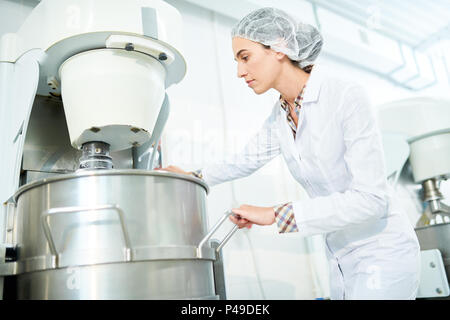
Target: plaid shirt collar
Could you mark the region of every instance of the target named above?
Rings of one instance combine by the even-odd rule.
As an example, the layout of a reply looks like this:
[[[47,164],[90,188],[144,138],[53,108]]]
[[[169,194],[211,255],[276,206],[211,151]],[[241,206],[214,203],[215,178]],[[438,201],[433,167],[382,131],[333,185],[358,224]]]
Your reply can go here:
[[[294,138],[295,139],[297,128],[295,122],[290,113],[290,111],[289,104],[280,96],[280,104],[286,113],[286,116],[287,122],[292,131]],[[297,120],[299,117],[300,111],[302,104],[303,97],[306,85],[305,87],[304,85],[302,89],[300,92],[294,102],[295,107],[294,111],[297,116]]]
[[[304,85],[302,89],[298,95],[294,102],[295,108],[297,110],[299,110],[301,107],[302,102],[305,90],[306,85]],[[283,99],[281,95],[280,96],[279,98],[281,107],[284,109],[287,114],[289,114],[290,113],[289,104]]]

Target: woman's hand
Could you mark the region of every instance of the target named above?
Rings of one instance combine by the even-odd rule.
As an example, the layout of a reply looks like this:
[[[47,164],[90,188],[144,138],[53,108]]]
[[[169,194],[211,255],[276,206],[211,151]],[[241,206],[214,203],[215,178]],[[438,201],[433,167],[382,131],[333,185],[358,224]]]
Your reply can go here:
[[[155,168],[155,170],[162,170],[175,173],[182,174],[191,175],[191,173],[183,170],[180,168],[175,166],[169,165],[168,167],[162,168]]]
[[[240,207],[232,210],[232,211],[237,217],[230,215],[230,220],[241,228],[246,227],[251,228],[252,224],[263,225],[272,225],[275,221],[275,212],[273,207],[261,207],[249,205],[241,205]]]

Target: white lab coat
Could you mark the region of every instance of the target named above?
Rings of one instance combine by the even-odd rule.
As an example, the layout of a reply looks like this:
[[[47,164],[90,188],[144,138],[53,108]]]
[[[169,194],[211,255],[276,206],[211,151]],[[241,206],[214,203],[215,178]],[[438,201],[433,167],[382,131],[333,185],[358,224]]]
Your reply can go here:
[[[286,119],[286,114],[277,100],[272,112],[260,130],[242,152],[229,158],[222,163],[202,168],[203,179],[211,185],[247,176],[281,153],[293,177],[303,186],[310,198],[296,201],[292,198],[296,222],[300,233],[305,236],[324,233],[330,268],[330,294],[332,299],[414,299],[419,284],[420,250],[416,235],[405,213],[396,205],[386,180],[382,144],[374,113],[363,88],[356,84],[329,76],[323,67],[316,64],[306,85],[295,141]]]

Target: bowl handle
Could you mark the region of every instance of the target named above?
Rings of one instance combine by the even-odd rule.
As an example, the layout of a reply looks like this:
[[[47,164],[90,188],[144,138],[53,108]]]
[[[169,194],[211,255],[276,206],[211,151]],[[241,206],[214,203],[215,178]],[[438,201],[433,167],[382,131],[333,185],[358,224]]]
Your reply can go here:
[[[197,251],[197,256],[199,258],[203,258],[202,249],[205,244],[217,230],[222,224],[230,215],[234,215],[232,211],[227,211],[213,227],[208,233],[201,241],[198,246]],[[231,237],[238,229],[238,225],[235,225],[231,230],[224,238],[220,243],[216,249],[216,252],[219,252],[222,248],[228,241]]]
[[[82,207],[69,207],[53,208],[46,211],[42,214],[41,218],[41,222],[44,232],[46,238],[52,255],[53,255],[53,263],[55,268],[59,267],[58,266],[58,259],[59,255],[56,248],[48,221],[49,217],[59,214],[77,213],[86,212],[105,210],[114,210],[117,214],[120,222],[124,240],[125,246],[125,250],[124,261],[131,261],[131,249],[129,236],[125,224],[123,210],[117,205],[100,205],[102,206]]]

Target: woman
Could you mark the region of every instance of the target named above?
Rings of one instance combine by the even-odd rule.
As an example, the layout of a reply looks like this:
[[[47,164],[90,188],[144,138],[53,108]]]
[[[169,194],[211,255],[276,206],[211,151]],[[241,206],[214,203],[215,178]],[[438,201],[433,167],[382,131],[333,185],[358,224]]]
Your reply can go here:
[[[250,141],[244,151],[221,164],[213,165],[191,173],[171,165],[163,170],[194,175],[212,185],[247,176],[281,153],[285,160],[291,173],[307,192],[311,198],[269,207],[243,205],[232,210],[236,215],[229,218],[241,228],[256,225],[269,225],[276,222],[280,233],[298,232],[305,236],[325,234],[327,254],[330,263],[331,299],[414,299],[418,286],[420,249],[413,229],[404,213],[396,208],[387,185],[380,134],[367,97],[362,87],[329,75],[319,66],[313,64],[322,47],[322,38],[314,27],[297,22],[280,10],[272,8],[262,8],[246,16],[232,30],[232,47],[238,66],[238,76],[244,79],[257,95],[273,88],[280,93],[280,97],[259,133]]]

